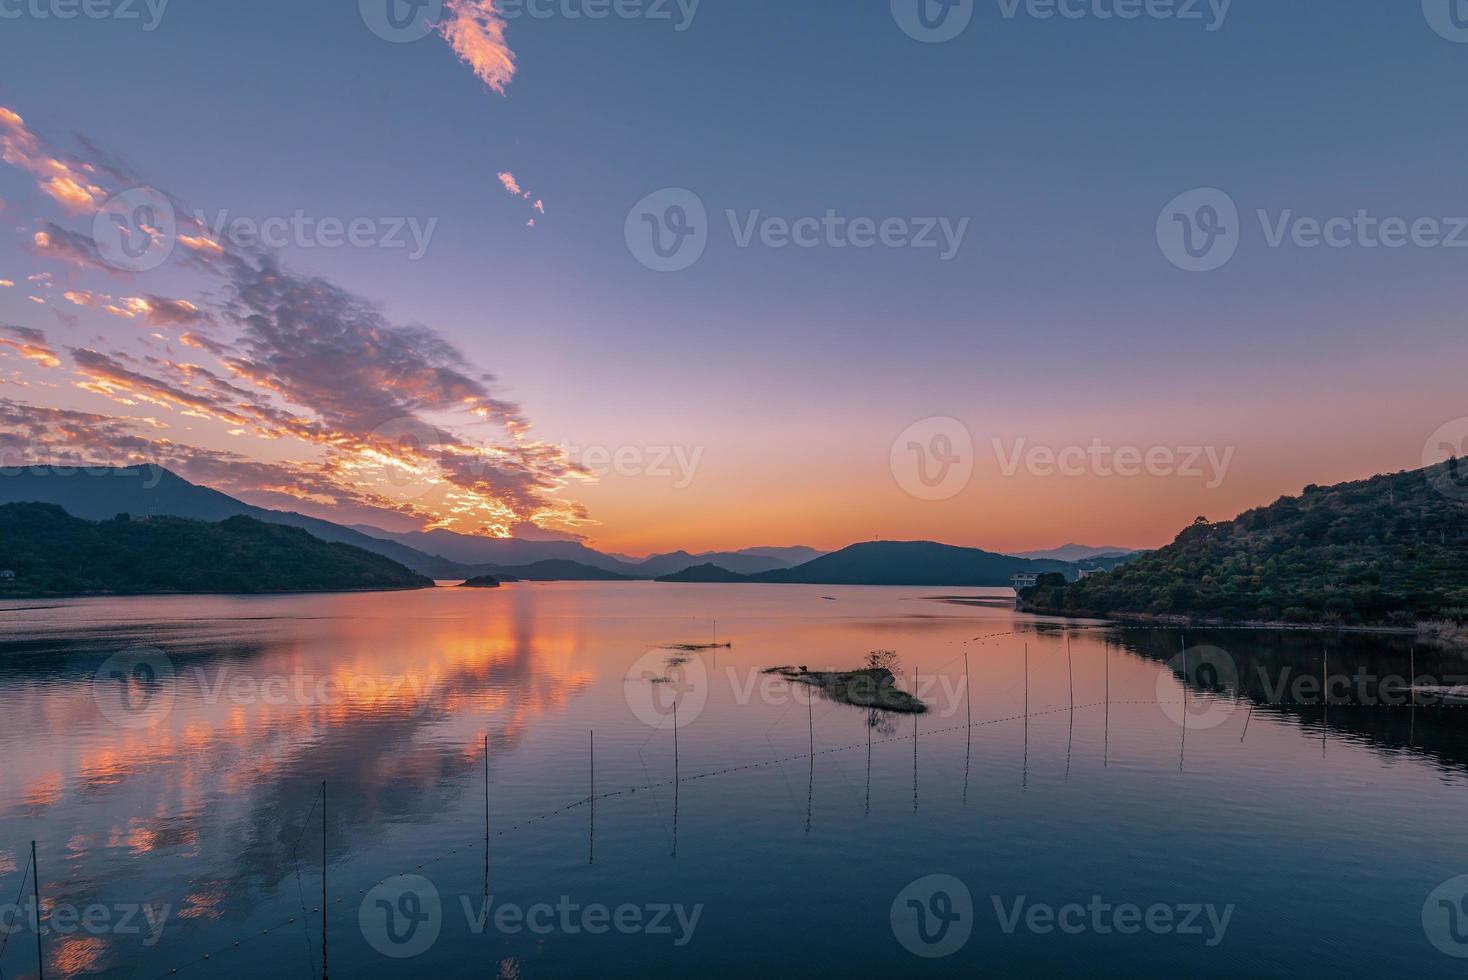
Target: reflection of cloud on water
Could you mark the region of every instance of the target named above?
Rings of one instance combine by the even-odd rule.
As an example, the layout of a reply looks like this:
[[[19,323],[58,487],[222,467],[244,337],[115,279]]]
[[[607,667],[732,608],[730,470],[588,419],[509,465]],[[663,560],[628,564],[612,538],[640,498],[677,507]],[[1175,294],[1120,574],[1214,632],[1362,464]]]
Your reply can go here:
[[[208,620],[184,643],[164,649],[176,662],[174,707],[152,727],[128,728],[106,722],[93,699],[92,673],[116,647],[102,644],[178,635],[188,624],[95,629],[70,644],[60,635],[0,644],[0,704],[14,731],[9,772],[0,774],[1,830],[8,820],[45,817],[53,851],[42,841],[43,890],[51,902],[160,901],[179,910],[169,930],[275,906],[295,868],[291,855],[324,778],[333,787],[326,828],[331,860],[337,860],[396,823],[422,822],[435,816],[482,771],[482,740],[487,734],[494,754],[515,751],[538,717],[562,711],[594,678],[579,662],[577,636],[562,620],[539,622],[533,601],[500,606],[501,616],[419,618],[405,623],[344,616],[302,620]],[[269,703],[259,696],[235,697],[229,683],[276,677],[319,679],[344,695]],[[128,949],[124,936],[56,944],[48,953],[59,973],[102,968]],[[321,867],[320,837],[313,834],[300,851],[301,869]],[[15,887],[13,855],[0,860],[0,887]]]

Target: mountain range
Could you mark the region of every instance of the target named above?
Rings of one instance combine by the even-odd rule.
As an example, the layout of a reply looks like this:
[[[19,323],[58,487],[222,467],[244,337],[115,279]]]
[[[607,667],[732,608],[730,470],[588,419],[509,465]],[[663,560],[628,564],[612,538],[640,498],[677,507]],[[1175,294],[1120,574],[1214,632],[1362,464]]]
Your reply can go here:
[[[133,520],[126,515],[95,522],[75,517],[57,505],[41,503],[0,504],[0,558],[9,574],[0,574],[0,597],[103,594],[210,593],[240,594],[339,591],[372,591],[431,588],[434,582],[383,556],[344,544],[323,541],[307,531],[237,515],[216,522],[159,515]]]
[[[66,469],[58,467],[29,467],[0,471],[0,503],[38,502],[57,505],[75,518],[104,522],[123,512],[134,517],[176,517],[216,523],[237,516],[301,529],[322,541],[345,544],[386,557],[421,575],[440,580],[462,580],[490,574],[504,581],[633,580],[795,582],[831,584],[1005,586],[1016,573],[1058,572],[1074,579],[1083,565],[1052,558],[1031,559],[929,542],[864,542],[830,554],[805,546],[753,548],[696,554],[680,551],[639,558],[602,553],[578,541],[487,538],[439,529],[402,533],[365,525],[346,526],[302,514],[254,506],[156,467]],[[1084,561],[1085,566],[1116,564],[1126,555],[1111,553]]]
[[[1070,562],[1080,562],[1091,559],[1132,556],[1141,553],[1140,549],[1127,548],[1118,546],[1092,546],[1081,544],[1069,543],[1053,549],[1009,553],[1016,557],[1040,560],[1052,559]]]

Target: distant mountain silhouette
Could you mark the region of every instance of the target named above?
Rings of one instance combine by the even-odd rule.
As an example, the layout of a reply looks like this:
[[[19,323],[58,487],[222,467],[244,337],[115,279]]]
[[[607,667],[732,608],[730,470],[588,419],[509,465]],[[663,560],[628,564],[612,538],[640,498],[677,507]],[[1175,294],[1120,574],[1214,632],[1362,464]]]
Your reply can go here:
[[[779,559],[791,566],[799,565],[823,556],[829,552],[805,546],[773,547],[766,546],[741,549],[736,554],[751,555]]]
[[[136,517],[165,515],[216,522],[237,516],[303,529],[323,541],[347,544],[381,555],[431,578],[463,580],[488,573],[504,581],[606,581],[665,578],[700,569],[675,581],[749,581],[889,585],[949,585],[1006,586],[1016,572],[1061,572],[1074,579],[1078,566],[1060,560],[1033,560],[929,542],[868,542],[827,554],[805,546],[755,548],[699,554],[676,551],[638,561],[607,555],[576,541],[486,538],[443,530],[397,533],[362,525],[350,527],[296,513],[256,507],[209,488],[197,486],[164,469],[150,466],[131,468],[100,468],[81,471],[41,467],[0,472],[0,503],[30,501],[56,504],[79,519],[106,520],[123,511]],[[1108,567],[1112,558],[1086,559],[1087,566]]]
[[[37,503],[0,504],[0,565],[15,575],[0,579],[0,597],[95,594],[214,593],[259,593],[411,589],[432,587],[433,581],[381,556],[345,544],[325,542],[304,531],[236,515],[217,522],[170,517],[129,518],[127,514],[97,523],[72,516],[58,505]]]
[[[28,467],[0,473],[0,504],[31,501],[55,504],[73,516],[88,520],[106,520],[124,511],[134,517],[171,516],[207,521],[221,521],[233,516],[246,516],[268,523],[302,528],[323,541],[345,543],[387,557],[421,574],[441,579],[466,578],[475,570],[395,542],[382,540],[331,522],[294,513],[256,507],[209,488],[195,485],[158,466],[123,467],[98,467],[81,470],[57,467]]]
[[[974,549],[929,542],[867,542],[857,544],[790,569],[776,570],[749,577],[748,581],[823,584],[998,587],[1010,585],[1013,574],[1058,572],[1074,578],[1077,567],[1068,562],[1028,560]]]
[[[1070,562],[1078,562],[1088,559],[1103,557],[1128,556],[1140,553],[1140,549],[1135,549],[1116,546],[1093,546],[1070,543],[1054,549],[1012,553],[1014,557],[1038,560],[1058,560]]]
[[[634,566],[640,575],[656,578],[681,572],[698,566],[712,564],[737,574],[753,574],[791,566],[790,562],[783,559],[743,552],[715,552],[693,555],[684,550],[652,556]]]
[[[354,530],[376,539],[394,543],[438,556],[463,565],[505,567],[531,564],[549,560],[561,560],[589,566],[629,577],[653,577],[640,571],[635,564],[627,563],[597,551],[577,541],[561,540],[534,540],[467,535],[441,529],[423,532],[391,532],[365,525],[356,525]]]
[[[657,578],[657,582],[678,583],[728,583],[749,581],[749,576],[739,574],[712,563],[705,563],[680,570],[680,571]]]
[[[549,559],[521,566],[493,567],[492,574],[504,581],[525,581],[536,582],[559,581],[633,581],[639,576],[628,576],[589,565],[563,559]]]

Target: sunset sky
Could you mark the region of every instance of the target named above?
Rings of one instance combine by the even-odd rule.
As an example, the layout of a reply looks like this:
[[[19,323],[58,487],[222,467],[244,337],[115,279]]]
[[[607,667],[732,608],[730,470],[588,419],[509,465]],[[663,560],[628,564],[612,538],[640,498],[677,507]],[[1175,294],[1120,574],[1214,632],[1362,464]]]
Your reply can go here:
[[[393,44],[370,29],[372,4],[171,0],[152,24],[158,1],[134,18],[5,17],[0,31],[0,464],[72,458],[154,462],[254,503],[402,530],[432,525],[470,533],[581,536],[597,548],[626,553],[924,538],[1003,551],[1089,543],[1157,547],[1199,513],[1218,520],[1304,487],[1421,465],[1441,426],[1468,415],[1462,375],[1468,344],[1462,295],[1468,263],[1461,72],[1468,50],[1413,2],[1232,3],[1223,22],[1100,18],[1115,2],[1072,4],[1087,16],[1042,18],[980,0],[959,37],[925,44],[900,29],[888,0],[666,3],[668,19],[570,16],[592,0],[542,2],[547,18],[486,0],[448,0],[420,40]],[[1182,271],[1159,246],[1159,217],[1179,194],[1217,187],[1239,207],[1237,254],[1214,272]],[[938,247],[778,247],[739,235],[753,221],[827,216],[846,222],[938,219],[962,240]],[[690,190],[707,209],[706,250],[687,269],[654,272],[629,245],[642,201],[672,187]],[[1384,247],[1356,230],[1342,247],[1268,241],[1280,220],[1350,218],[1433,220],[1459,245]],[[1198,456],[1199,473],[1053,472],[1029,451],[1098,446]],[[130,210],[165,202],[176,226],[163,264],[140,271],[107,249],[118,193]],[[933,500],[914,493],[898,459],[913,426],[929,450],[967,434],[972,475]],[[224,220],[298,225],[279,249],[219,233]],[[359,243],[325,247],[326,221],[360,226]]]

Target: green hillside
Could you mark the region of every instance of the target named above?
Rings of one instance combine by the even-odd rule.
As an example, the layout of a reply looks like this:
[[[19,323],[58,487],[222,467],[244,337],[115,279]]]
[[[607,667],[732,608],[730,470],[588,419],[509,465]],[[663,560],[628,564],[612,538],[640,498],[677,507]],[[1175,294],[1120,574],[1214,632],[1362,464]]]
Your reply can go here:
[[[0,577],[0,597],[95,594],[204,593],[255,593],[408,589],[430,587],[433,582],[386,558],[349,545],[324,542],[301,530],[237,516],[215,523],[172,517],[129,518],[125,515],[103,522],[84,521],[51,504],[15,503],[0,506],[0,575],[11,570],[15,578]]]
[[[1330,487],[1307,487],[1300,497],[1286,497],[1222,523],[1199,522],[1181,532],[1172,544],[1106,573],[1067,585],[1048,576],[1022,596],[1026,608],[1037,612],[1120,618],[1139,615],[1172,616],[1229,621],[1255,620],[1318,624],[1407,626],[1426,621],[1464,622],[1468,615],[1468,488],[1457,460],[1427,469],[1386,475]]]

